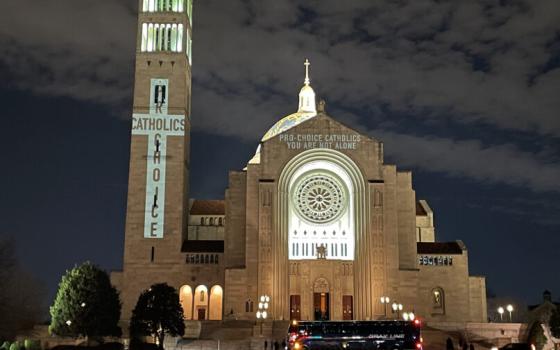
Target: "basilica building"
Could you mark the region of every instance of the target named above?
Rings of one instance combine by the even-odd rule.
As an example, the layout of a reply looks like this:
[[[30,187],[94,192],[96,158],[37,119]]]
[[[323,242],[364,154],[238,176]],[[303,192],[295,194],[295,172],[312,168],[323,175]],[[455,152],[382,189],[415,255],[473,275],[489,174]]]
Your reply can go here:
[[[305,76],[298,100],[294,91],[294,113],[280,119],[262,137],[252,158],[229,173],[229,184],[223,199],[203,200],[189,198],[190,148],[190,126],[197,121],[190,113],[191,76],[192,0],[140,0],[128,196],[123,265],[123,270],[112,274],[112,281],[120,291],[123,304],[122,319],[128,320],[140,293],[155,283],[165,282],[177,288],[186,320],[255,319],[260,296],[268,296],[267,320],[369,320],[400,317],[405,312],[413,312],[423,319],[434,322],[487,322],[485,277],[469,275],[467,247],[460,241],[438,243],[434,221],[434,214],[427,201],[416,198],[411,172],[399,170],[396,165],[384,163],[383,141],[356,131],[329,115],[325,101],[317,101],[309,76],[309,61],[305,62]]]

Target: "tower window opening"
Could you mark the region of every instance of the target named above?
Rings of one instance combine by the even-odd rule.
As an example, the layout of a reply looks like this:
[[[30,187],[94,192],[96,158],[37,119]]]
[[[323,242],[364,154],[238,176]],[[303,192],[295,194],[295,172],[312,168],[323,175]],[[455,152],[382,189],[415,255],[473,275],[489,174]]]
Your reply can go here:
[[[184,12],[184,0],[143,0],[143,4],[142,8],[143,12]],[[192,7],[192,0],[190,0],[191,4]]]
[[[159,51],[176,52],[181,52],[183,47],[182,43],[183,37],[183,24],[172,24],[170,23],[166,24],[142,23],[142,31],[140,49],[143,52],[155,52]]]

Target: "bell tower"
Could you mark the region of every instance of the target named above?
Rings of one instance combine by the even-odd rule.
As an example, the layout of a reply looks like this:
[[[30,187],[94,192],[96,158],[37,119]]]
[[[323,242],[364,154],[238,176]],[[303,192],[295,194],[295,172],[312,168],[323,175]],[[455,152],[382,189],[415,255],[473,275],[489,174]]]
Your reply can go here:
[[[189,186],[191,109],[192,13],[193,0],[139,0],[139,9],[136,45],[135,75],[128,188],[123,271],[121,284],[123,289],[123,319],[127,319],[139,293],[154,283],[173,279],[171,268],[182,260],[181,245],[186,236]]]

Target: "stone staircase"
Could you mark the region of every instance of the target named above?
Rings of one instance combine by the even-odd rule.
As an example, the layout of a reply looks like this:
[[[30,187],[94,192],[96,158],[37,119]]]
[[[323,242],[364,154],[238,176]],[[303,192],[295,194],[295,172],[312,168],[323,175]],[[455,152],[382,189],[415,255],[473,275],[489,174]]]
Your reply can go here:
[[[446,331],[426,326],[422,328],[422,334],[424,350],[441,350],[446,349],[446,343],[448,338],[452,339],[454,345],[454,349],[461,350],[460,343],[460,339],[465,339],[468,344],[473,344],[476,350],[490,350],[493,345],[488,340],[477,337],[470,336],[457,331]]]

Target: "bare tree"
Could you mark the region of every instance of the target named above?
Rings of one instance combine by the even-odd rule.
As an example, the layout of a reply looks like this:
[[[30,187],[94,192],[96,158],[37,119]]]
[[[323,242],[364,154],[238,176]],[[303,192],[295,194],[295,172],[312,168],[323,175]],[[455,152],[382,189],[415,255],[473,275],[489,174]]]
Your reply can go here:
[[[44,310],[45,289],[42,283],[35,278],[32,274],[24,269],[18,264],[15,253],[15,243],[13,239],[0,239],[0,284],[2,287],[0,289],[0,339],[11,339],[20,331],[31,328],[36,324],[42,321],[45,315]]]

